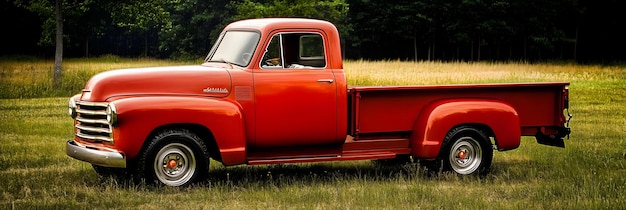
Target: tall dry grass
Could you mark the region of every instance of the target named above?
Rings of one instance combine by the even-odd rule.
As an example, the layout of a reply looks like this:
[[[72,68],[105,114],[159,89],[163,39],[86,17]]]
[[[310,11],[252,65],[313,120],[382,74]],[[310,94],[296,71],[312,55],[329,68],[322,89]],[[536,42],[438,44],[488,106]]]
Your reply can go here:
[[[134,59],[122,58],[115,56],[108,55],[96,58],[86,58],[66,59],[63,64],[62,78],[57,86],[53,85],[54,60],[43,60],[35,58],[11,59],[10,57],[6,58],[0,58],[0,91],[0,98],[32,98],[60,96],[70,96],[80,91],[84,86],[90,77],[100,72],[115,69],[140,67],[161,66],[193,63],[190,61],[172,61],[144,58]]]
[[[374,61],[353,60],[344,62],[344,66],[349,84],[358,86],[377,85],[385,85],[389,86],[400,85],[433,85],[479,83],[529,82],[582,81],[587,81],[601,78],[613,81],[623,79],[623,67],[611,66],[564,64],[532,64],[519,62],[507,63],[498,63],[476,62],[472,63],[462,62],[451,63],[447,62],[438,62]]]

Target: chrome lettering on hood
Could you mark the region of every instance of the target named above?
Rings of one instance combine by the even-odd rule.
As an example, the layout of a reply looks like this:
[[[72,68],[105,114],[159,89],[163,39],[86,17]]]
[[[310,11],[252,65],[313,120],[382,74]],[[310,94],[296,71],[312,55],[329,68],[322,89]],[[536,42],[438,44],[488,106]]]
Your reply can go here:
[[[202,92],[207,93],[222,93],[226,94],[229,93],[227,88],[220,88],[208,87],[202,90],[204,91]]]

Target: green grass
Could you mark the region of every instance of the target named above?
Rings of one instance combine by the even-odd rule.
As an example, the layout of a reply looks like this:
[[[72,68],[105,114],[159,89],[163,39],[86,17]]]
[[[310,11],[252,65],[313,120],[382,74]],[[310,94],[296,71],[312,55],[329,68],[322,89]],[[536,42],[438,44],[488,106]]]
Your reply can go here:
[[[573,132],[564,149],[538,145],[533,138],[524,137],[520,149],[504,152],[496,152],[491,173],[483,178],[446,175],[431,177],[421,168],[413,165],[395,168],[379,168],[366,161],[224,167],[212,161],[209,181],[187,188],[157,187],[131,184],[97,176],[89,164],[65,156],[65,142],[72,137],[72,121],[66,113],[67,96],[79,91],[80,87],[62,92],[29,93],[45,85],[46,77],[37,74],[52,75],[50,70],[39,70],[36,64],[49,65],[49,61],[10,61],[0,60],[1,68],[21,62],[25,66],[17,67],[2,76],[0,85],[32,85],[31,89],[17,87],[0,89],[0,126],[0,208],[11,209],[311,209],[623,209],[626,205],[626,68],[620,67],[510,63],[496,64],[474,63],[401,62],[393,61],[380,62],[348,61],[344,64],[351,85],[397,85],[499,82],[566,81],[573,83],[570,87]],[[152,65],[174,65],[178,62],[135,60],[113,61],[116,59],[94,60],[77,59],[66,62],[68,83],[83,83],[93,74],[107,69]],[[47,95],[64,97],[36,98]]]

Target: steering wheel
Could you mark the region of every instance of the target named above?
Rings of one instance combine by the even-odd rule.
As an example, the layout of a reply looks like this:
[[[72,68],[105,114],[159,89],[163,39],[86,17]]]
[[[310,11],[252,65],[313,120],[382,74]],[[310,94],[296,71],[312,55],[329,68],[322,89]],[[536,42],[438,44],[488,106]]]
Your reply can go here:
[[[265,59],[265,63],[270,66],[280,66],[280,59],[278,58],[271,58],[266,60]]]
[[[243,62],[245,63],[249,62],[252,56],[252,54],[250,53],[243,53],[242,56]]]

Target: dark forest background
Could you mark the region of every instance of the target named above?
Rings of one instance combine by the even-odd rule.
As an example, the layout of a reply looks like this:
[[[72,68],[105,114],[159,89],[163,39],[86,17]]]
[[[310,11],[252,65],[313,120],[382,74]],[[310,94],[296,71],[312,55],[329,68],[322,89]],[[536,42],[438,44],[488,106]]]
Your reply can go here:
[[[55,3],[59,2],[62,13],[64,57],[94,57],[109,54],[126,57],[148,57],[178,59],[203,59],[223,27],[230,22],[241,19],[265,17],[304,17],[328,20],[336,25],[340,31],[345,59],[386,59],[458,61],[574,61],[578,63],[600,63],[604,64],[621,63],[626,60],[626,2],[621,0],[397,0],[390,1],[376,0],[237,0],[230,1],[214,0],[162,0],[158,1],[144,0],[0,0],[0,20],[2,27],[0,55],[28,55],[47,58],[55,56]]]

